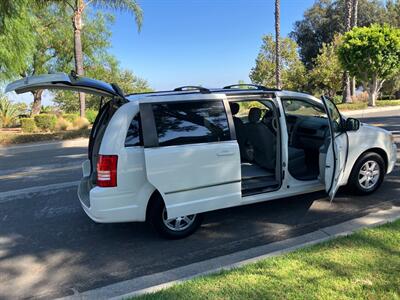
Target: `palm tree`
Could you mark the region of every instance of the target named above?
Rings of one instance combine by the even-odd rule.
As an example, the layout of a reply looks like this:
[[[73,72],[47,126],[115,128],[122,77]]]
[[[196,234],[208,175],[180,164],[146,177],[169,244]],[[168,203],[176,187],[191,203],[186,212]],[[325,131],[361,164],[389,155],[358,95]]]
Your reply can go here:
[[[343,100],[342,98],[343,103],[350,103],[352,102],[351,93],[350,78],[349,73],[348,71],[344,71],[343,78]],[[345,32],[350,31],[351,29],[352,8],[352,1],[354,0],[345,0]]]
[[[280,89],[281,87],[281,71],[280,67],[281,67],[280,63],[281,59],[280,42],[280,0],[275,0],[275,53],[275,68],[276,84],[276,88]]]
[[[83,28],[82,18],[86,8],[90,5],[100,8],[107,8],[117,10],[128,11],[133,13],[138,30],[139,32],[142,25],[143,15],[142,10],[136,0],[61,0],[60,2],[64,3],[70,7],[73,11],[72,22],[74,33],[74,48],[75,66],[75,70],[78,76],[84,76],[83,55],[81,35]],[[83,118],[85,114],[85,97],[84,93],[79,93],[80,109],[80,114]]]
[[[357,26],[358,12],[358,0],[352,0],[352,9],[351,24],[351,28],[355,27]],[[352,77],[351,82],[351,95],[353,96],[355,95],[356,87],[356,81],[355,77]]]

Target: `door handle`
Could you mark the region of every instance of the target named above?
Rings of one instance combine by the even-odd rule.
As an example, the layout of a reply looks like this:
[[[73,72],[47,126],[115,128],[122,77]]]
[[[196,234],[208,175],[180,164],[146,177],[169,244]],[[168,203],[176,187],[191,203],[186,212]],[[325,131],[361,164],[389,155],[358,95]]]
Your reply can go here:
[[[219,152],[215,155],[220,156],[229,156],[234,155],[234,152],[232,151],[227,150]]]

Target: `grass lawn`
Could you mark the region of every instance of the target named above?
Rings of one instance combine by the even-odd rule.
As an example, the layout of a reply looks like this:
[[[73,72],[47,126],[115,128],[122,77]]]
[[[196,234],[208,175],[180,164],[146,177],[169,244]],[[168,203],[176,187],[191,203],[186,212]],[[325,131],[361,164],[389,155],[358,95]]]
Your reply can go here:
[[[375,228],[365,229],[350,236],[338,238],[321,244],[306,248],[284,255],[272,258],[241,268],[191,280],[154,294],[142,295],[138,299],[400,299],[400,219],[398,221]]]
[[[337,105],[338,109],[343,111],[348,110],[353,110],[364,109],[368,107],[367,103],[363,102],[359,102],[357,103],[353,103],[349,104],[343,103]],[[377,107],[394,106],[400,106],[400,100],[377,100],[376,105]]]
[[[90,129],[82,129],[78,130],[72,130],[56,132],[46,133],[28,133],[12,132],[8,132],[0,131],[0,145],[8,145],[25,143],[34,142],[49,141],[64,140],[82,137],[88,137],[90,133]]]

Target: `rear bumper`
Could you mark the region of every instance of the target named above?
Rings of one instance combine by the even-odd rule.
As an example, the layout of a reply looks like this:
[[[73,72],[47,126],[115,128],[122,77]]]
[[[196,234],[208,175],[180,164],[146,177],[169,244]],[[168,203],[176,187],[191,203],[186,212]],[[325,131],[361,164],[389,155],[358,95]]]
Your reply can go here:
[[[90,176],[84,176],[88,174],[84,168],[87,167],[86,162],[82,164],[83,170],[84,177],[82,178],[78,188],[78,197],[82,207],[86,214],[94,221],[98,223],[138,222],[145,221],[145,212],[146,208],[139,205],[132,204],[133,198],[131,194],[118,192],[118,188],[105,188],[94,186],[91,182]]]

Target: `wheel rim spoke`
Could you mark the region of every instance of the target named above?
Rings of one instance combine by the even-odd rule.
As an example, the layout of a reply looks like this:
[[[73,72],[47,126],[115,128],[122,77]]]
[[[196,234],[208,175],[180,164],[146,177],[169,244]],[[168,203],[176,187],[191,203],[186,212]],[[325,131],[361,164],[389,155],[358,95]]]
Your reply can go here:
[[[360,169],[358,176],[359,184],[365,189],[369,189],[375,186],[375,185],[378,181],[380,177],[380,168],[376,161],[371,160],[364,163]]]
[[[163,222],[167,228],[173,231],[182,231],[186,229],[192,225],[196,217],[196,214],[193,215],[183,216],[175,218],[167,219],[167,213],[165,207],[162,214],[163,220]]]

